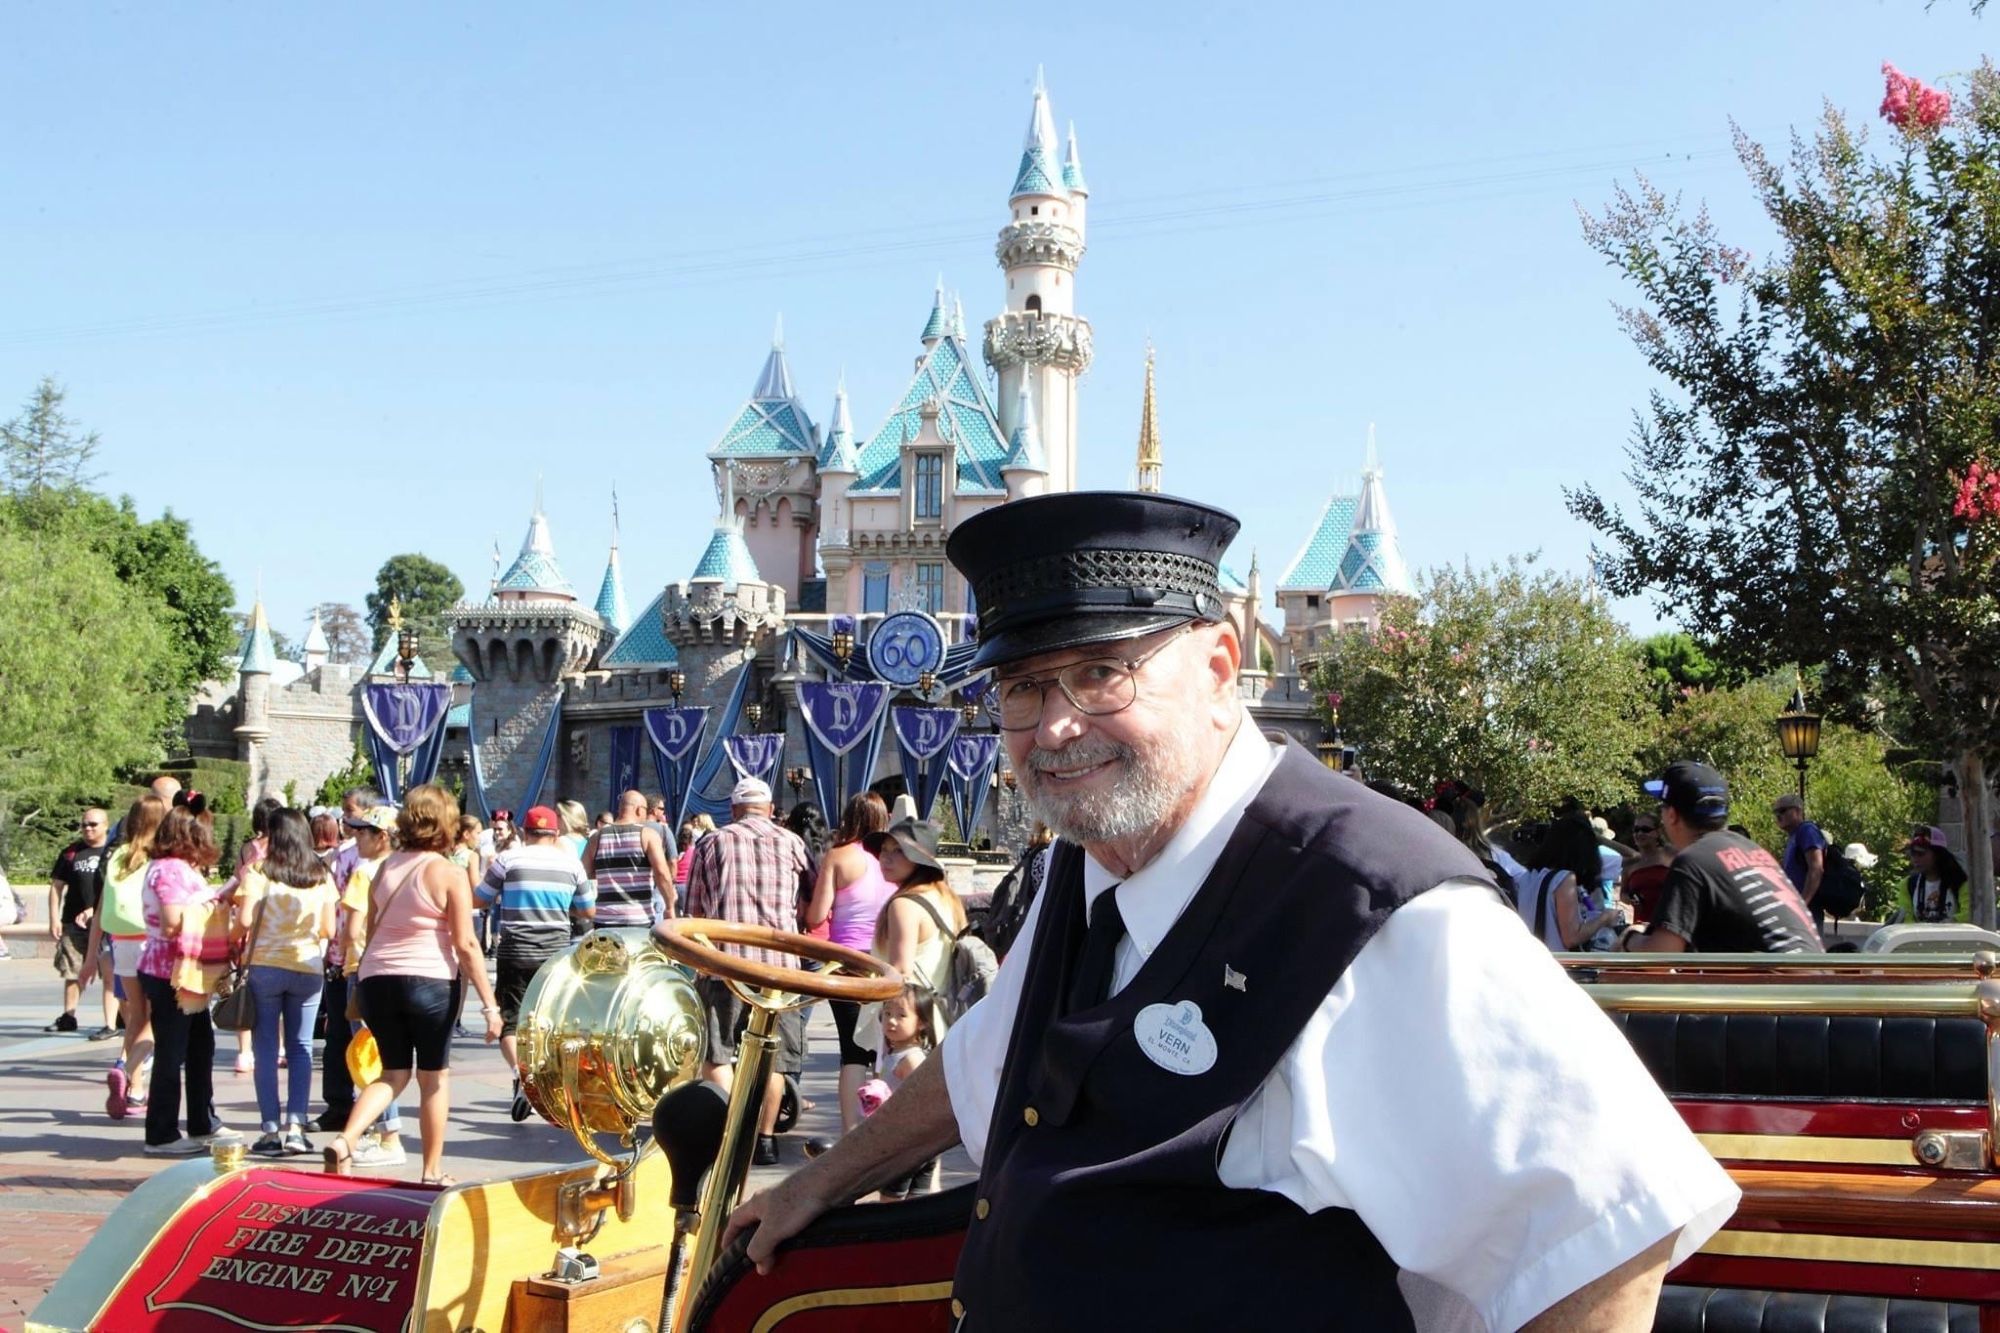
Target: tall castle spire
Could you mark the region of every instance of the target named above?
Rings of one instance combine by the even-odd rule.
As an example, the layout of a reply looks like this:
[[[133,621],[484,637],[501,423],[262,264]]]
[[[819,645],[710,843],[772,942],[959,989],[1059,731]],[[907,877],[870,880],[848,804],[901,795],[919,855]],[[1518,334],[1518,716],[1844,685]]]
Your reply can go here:
[[[1019,425],[1018,404],[1032,400],[1047,475],[1046,489],[1054,493],[1073,489],[1077,479],[1077,385],[1093,357],[1090,323],[1076,313],[1075,275],[1084,251],[1082,196],[1065,183],[1064,171],[1072,165],[1079,181],[1081,168],[1072,148],[1068,165],[1057,161],[1060,150],[1046,86],[1038,70],[1025,142],[1008,204],[1009,221],[1000,231],[996,255],[1006,276],[1004,313],[985,325],[984,358],[999,378],[995,398],[1002,434],[1011,440]],[[1032,393],[1025,399],[1020,392],[1023,381],[1032,381]]]
[[[1163,464],[1158,436],[1155,379],[1155,354],[1150,342],[1147,349],[1144,390],[1137,456],[1137,488],[1140,492],[1157,493],[1161,490]]]
[[[607,564],[594,607],[595,612],[604,623],[607,631],[606,640],[623,634],[631,622],[623,585],[619,554],[619,517],[615,486],[612,492],[612,534]]]

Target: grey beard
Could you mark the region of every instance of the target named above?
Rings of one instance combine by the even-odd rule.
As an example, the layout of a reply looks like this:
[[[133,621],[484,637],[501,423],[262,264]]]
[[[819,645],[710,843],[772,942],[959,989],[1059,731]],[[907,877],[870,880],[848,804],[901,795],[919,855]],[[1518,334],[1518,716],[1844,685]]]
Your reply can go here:
[[[1030,807],[1056,836],[1081,845],[1116,842],[1158,829],[1186,788],[1176,780],[1174,756],[1163,747],[1156,747],[1148,754],[1103,738],[1085,738],[1058,750],[1033,749],[1021,767],[1021,782]],[[1123,772],[1114,788],[1070,794],[1046,790],[1042,776],[1044,769],[1109,761],[1123,764]]]

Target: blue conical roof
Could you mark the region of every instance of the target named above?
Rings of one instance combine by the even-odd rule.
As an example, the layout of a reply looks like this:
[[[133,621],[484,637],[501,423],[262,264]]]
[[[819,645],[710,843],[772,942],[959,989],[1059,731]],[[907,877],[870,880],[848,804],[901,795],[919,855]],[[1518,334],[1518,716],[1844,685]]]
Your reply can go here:
[[[941,278],[934,294],[934,303],[919,339],[927,345],[943,337],[950,331],[949,320],[945,307],[945,297]]]
[[[1411,595],[1415,587],[1401,552],[1383,485],[1383,473],[1375,457],[1371,430],[1369,452],[1363,475],[1363,485],[1348,542],[1331,585],[1333,591]]]
[[[575,600],[574,588],[563,575],[557,563],[548,522],[538,505],[532,517],[529,529],[517,558],[496,585],[496,590],[526,594],[531,596]]]
[[[615,541],[611,548],[602,582],[594,606],[595,613],[613,635],[622,635],[631,623],[623,586],[618,549]]]
[[[964,340],[948,333],[928,347],[899,403],[859,451],[860,479],[853,488],[857,492],[895,492],[900,485],[900,452],[902,443],[917,436],[925,402],[936,402],[940,411],[939,430],[953,444],[956,457],[956,494],[1004,492],[999,472],[1009,448],[986,394],[984,374]]]
[[[260,598],[254,604],[241,646],[239,671],[246,674],[255,673],[270,674],[273,670],[277,660],[265,612]]]
[[[1024,147],[1011,197],[1038,195],[1062,197],[1066,191],[1060,183],[1057,143],[1046,90],[1038,76]]]
[[[750,397],[710,452],[710,457],[772,457],[815,452],[816,440],[813,424],[795,392],[792,375],[785,356],[781,332],[774,340]]]
[[[1061,174],[1063,184],[1072,194],[1088,195],[1089,191],[1084,175],[1077,146],[1074,124],[1069,126]]]
[[[818,469],[822,474],[833,473],[859,474],[859,460],[843,377],[837,387],[834,408],[826,440],[818,461]]]
[[[763,582],[740,528],[726,522],[716,528],[692,575],[693,580],[716,580],[728,586],[746,582]]]
[[[1020,471],[1042,473],[1046,471],[1043,461],[1031,389],[1031,377],[1024,371],[1018,393],[1016,410],[1017,422],[1009,438],[1008,452],[1002,467],[1003,472]]]

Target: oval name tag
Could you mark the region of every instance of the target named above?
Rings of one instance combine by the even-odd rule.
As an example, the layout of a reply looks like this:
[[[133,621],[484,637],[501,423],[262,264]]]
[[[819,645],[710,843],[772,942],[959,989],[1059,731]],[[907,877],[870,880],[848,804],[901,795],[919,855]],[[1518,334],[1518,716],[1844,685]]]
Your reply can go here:
[[[1143,1008],[1135,1018],[1134,1030],[1140,1049],[1156,1064],[1172,1073],[1191,1076],[1207,1072],[1216,1063],[1218,1048],[1214,1035],[1203,1022],[1200,1008],[1190,1000],[1174,1004],[1154,1003]]]

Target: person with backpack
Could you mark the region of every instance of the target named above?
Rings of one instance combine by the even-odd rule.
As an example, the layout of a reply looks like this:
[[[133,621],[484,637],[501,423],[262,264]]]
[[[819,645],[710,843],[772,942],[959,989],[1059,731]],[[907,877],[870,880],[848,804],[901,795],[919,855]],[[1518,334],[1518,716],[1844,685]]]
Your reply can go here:
[[[1971,907],[1967,872],[1947,844],[1943,831],[1935,827],[1919,827],[1905,846],[1911,872],[1898,892],[1894,907],[1901,914],[1897,919],[1905,923],[1971,923]]]
[[[1786,875],[1808,906],[1815,928],[1824,933],[1826,905],[1819,897],[1827,869],[1829,841],[1817,825],[1806,817],[1803,797],[1796,793],[1785,793],[1775,800],[1772,808],[1779,827],[1788,837],[1780,860]]]
[[[897,887],[878,918],[872,952],[898,970],[906,981],[921,984],[942,998],[952,993],[954,950],[968,924],[963,902],[949,884],[937,853],[942,831],[936,823],[904,819],[864,839],[864,846],[878,859],[883,877]],[[871,1046],[880,1044],[879,1006],[870,1006],[864,1018],[865,1034],[856,1034]],[[954,1014],[942,1004],[936,1040],[942,1041]]]
[[[1534,934],[1554,952],[1607,949],[1616,944],[1616,934],[1628,921],[1623,909],[1611,904],[1597,910],[1592,896],[1601,868],[1598,835],[1586,816],[1573,811],[1550,822],[1544,835],[1534,844],[1518,887],[1517,910]],[[1600,931],[1611,931],[1610,940],[1599,942]]]

